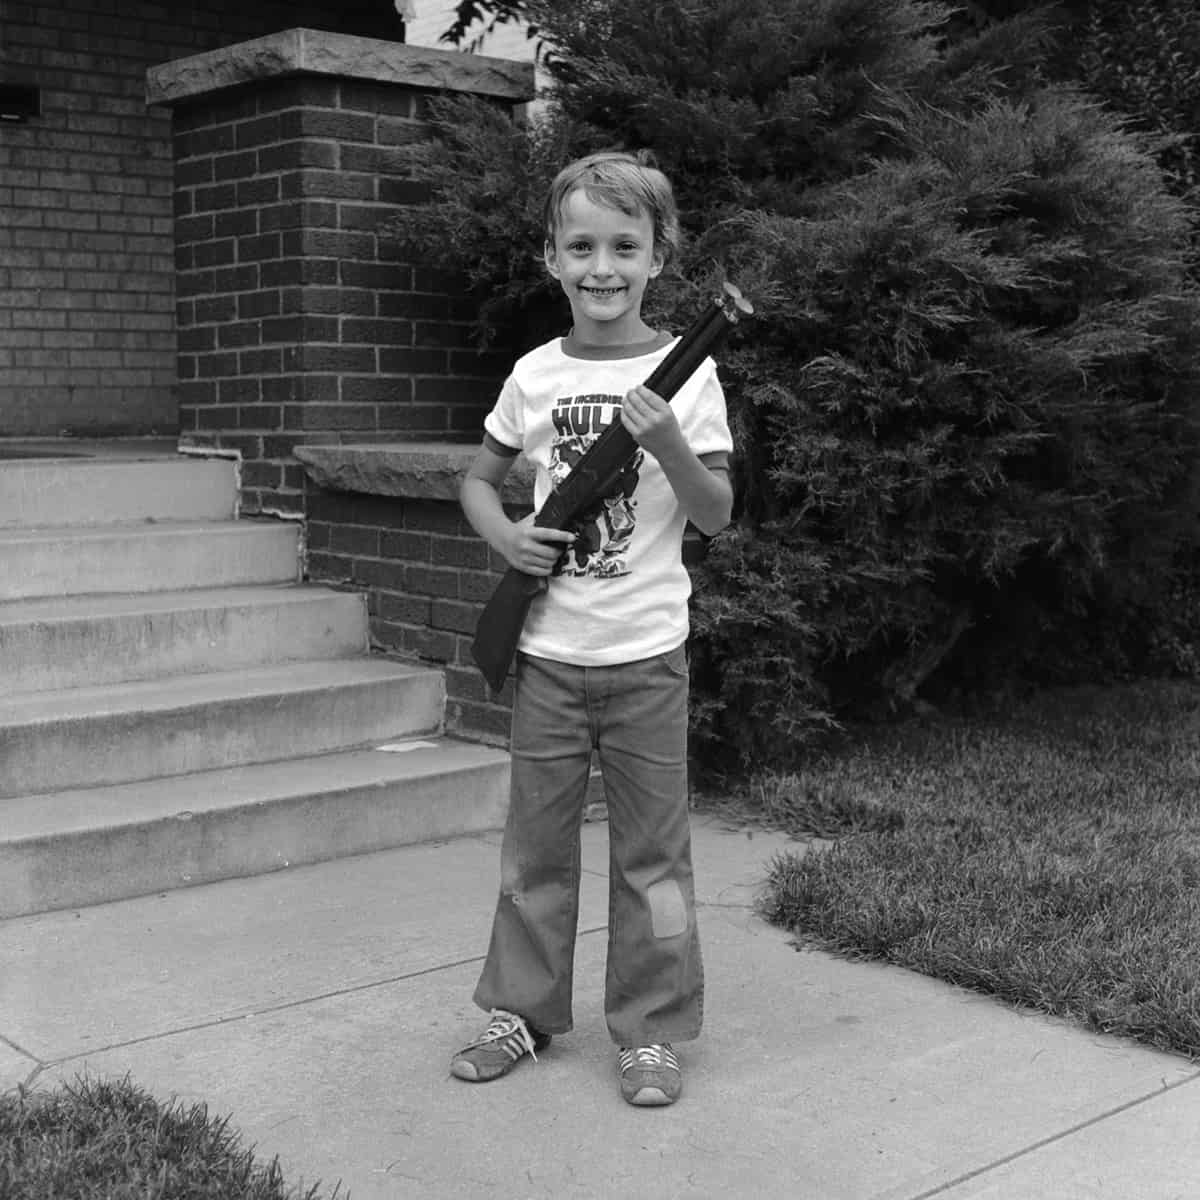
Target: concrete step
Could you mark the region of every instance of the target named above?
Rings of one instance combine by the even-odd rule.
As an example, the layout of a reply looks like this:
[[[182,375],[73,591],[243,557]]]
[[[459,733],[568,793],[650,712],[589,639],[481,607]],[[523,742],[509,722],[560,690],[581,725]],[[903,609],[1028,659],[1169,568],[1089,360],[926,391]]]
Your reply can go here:
[[[99,525],[71,528],[0,529],[0,601],[65,595],[167,591],[225,586],[295,582],[299,576],[299,524],[285,521],[213,521]]]
[[[149,520],[168,521],[226,521],[236,516],[237,464],[230,459],[177,456],[170,458],[117,457],[105,458],[72,457],[0,459],[0,527],[76,526]]]
[[[296,661],[342,658],[368,652],[366,596],[315,586],[291,585],[209,589],[136,595],[86,595],[0,603],[0,678],[9,694],[111,684]]]
[[[0,807],[0,918],[86,905],[500,827],[507,807],[508,754],[486,747],[431,739],[409,741],[402,752],[364,750],[108,787],[7,800]]]
[[[415,734],[441,732],[446,688],[441,671],[386,660],[366,658],[295,664],[76,689],[34,692],[0,696],[0,798],[90,787],[336,751]],[[6,806],[0,802],[0,827]]]

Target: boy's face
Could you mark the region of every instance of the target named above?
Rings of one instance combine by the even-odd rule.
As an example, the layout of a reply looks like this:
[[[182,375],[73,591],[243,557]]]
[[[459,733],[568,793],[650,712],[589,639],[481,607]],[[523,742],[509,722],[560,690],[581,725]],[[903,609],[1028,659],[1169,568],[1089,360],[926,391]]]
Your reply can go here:
[[[575,190],[565,200],[553,241],[546,241],[545,254],[547,269],[561,284],[571,306],[576,336],[584,343],[603,345],[629,344],[652,336],[640,314],[646,283],[663,269],[663,255],[656,250],[652,217],[644,211],[633,217],[616,209],[598,205],[581,190]]]

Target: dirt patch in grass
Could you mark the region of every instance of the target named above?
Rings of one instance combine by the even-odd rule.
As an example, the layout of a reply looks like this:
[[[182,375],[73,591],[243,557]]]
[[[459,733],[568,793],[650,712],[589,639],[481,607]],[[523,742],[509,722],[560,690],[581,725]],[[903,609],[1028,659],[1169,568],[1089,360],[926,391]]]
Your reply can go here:
[[[1042,694],[1018,708],[867,733],[802,776],[798,794],[838,796],[838,811],[869,815],[833,832],[838,839],[821,854],[783,854],[773,863],[763,913],[807,942],[852,956],[887,961],[1083,1024],[1192,1056],[1200,1055],[1200,686],[1184,683],[1148,683],[1100,689],[1070,689]],[[815,832],[807,810],[780,826],[798,834]]]
[[[160,1103],[126,1079],[114,1082],[80,1080],[51,1092],[14,1092],[0,1095],[0,1195],[7,1200],[251,1200],[336,1200],[340,1191],[324,1192],[314,1185],[304,1190],[285,1183],[278,1161],[258,1163],[225,1118],[210,1117],[206,1107]]]

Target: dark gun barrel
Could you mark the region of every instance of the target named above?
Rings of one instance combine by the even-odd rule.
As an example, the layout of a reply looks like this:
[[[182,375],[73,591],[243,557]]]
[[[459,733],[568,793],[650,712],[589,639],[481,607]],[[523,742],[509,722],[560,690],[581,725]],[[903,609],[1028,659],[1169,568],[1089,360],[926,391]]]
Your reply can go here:
[[[581,513],[613,492],[638,448],[636,441],[617,419],[596,439],[570,473],[549,496],[533,522],[540,528],[568,529]],[[481,614],[471,653],[493,693],[501,691],[513,659],[532,599],[547,588],[547,578],[530,575],[509,567]],[[669,402],[741,317],[753,315],[753,308],[732,283],[724,283],[722,292],[684,334],[644,384]]]

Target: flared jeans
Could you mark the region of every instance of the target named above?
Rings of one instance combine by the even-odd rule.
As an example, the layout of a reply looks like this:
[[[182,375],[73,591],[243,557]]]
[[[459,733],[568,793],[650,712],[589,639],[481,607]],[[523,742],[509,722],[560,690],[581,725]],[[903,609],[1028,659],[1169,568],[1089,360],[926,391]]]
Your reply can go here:
[[[592,751],[598,754],[608,807],[609,903],[605,1012],[609,1035],[621,1047],[695,1039],[702,1025],[703,974],[695,908],[687,786],[687,659],[682,646],[650,659],[606,667],[583,667],[518,655],[511,749],[511,796],[501,855],[501,884],[487,957],[473,998],[481,1008],[513,1011],[542,1033],[564,1033],[573,1027],[572,994],[581,869],[580,840]]]

